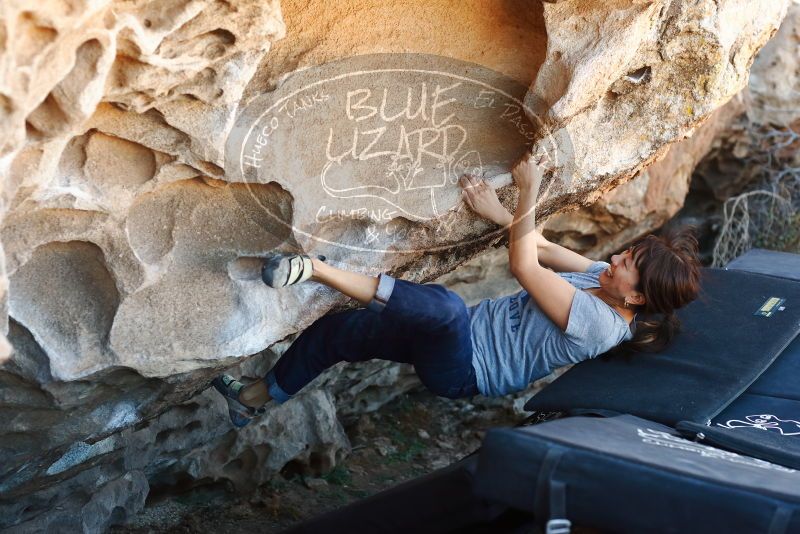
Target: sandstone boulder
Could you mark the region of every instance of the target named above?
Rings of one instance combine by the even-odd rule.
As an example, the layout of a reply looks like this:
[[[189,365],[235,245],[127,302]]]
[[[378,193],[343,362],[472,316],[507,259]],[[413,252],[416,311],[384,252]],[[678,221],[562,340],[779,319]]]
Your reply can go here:
[[[593,258],[600,259],[661,226],[683,206],[695,168],[706,155],[712,156],[699,170],[703,183],[719,201],[723,201],[739,191],[753,176],[743,168],[750,141],[746,131],[749,124],[770,125],[780,128],[790,127],[800,115],[798,60],[800,56],[800,5],[791,5],[778,33],[759,53],[754,62],[746,89],[713,114],[686,139],[670,146],[666,155],[647,168],[630,181],[605,194],[591,205],[550,217],[545,223],[543,231],[549,238]]]
[[[748,98],[748,118],[758,124],[770,124],[780,127],[789,127],[800,115],[800,4],[793,1],[776,37],[768,42],[759,54],[757,60],[753,65],[747,94]]]
[[[544,223],[542,231],[547,238],[594,259],[607,259],[609,255],[660,227],[680,210],[688,193],[694,169],[722,135],[728,135],[744,109],[743,98],[739,95],[714,112],[708,120],[696,129],[690,137],[672,145],[666,154],[629,181],[602,196],[592,205],[552,216]]]
[[[330,4],[209,0],[72,2],[53,0],[42,3],[5,2],[0,10],[0,176],[2,183],[3,307],[15,353],[0,368],[0,407],[8,422],[0,433],[0,528],[98,531],[141,507],[148,484],[168,484],[177,473],[257,485],[289,461],[325,468],[348,449],[332,409],[337,394],[344,412],[371,409],[412,382],[398,368],[379,364],[323,376],[325,391],[309,389],[309,404],[298,402],[251,431],[230,435],[219,402],[193,399],[217,372],[259,352],[240,372],[254,378],[276,359],[278,342],[305,328],[317,317],[346,303],[342,297],[314,283],[279,291],[228,276],[231,259],[277,249],[325,252],[338,264],[372,274],[385,270],[412,280],[432,280],[500,240],[495,228],[465,211],[453,179],[460,171],[482,172],[498,186],[505,205],[514,207],[508,167],[527,147],[549,155],[550,177],[538,206],[542,217],[585,205],[639,173],[745,86],[751,60],[781,23],[788,1],[580,1],[499,3],[346,1]],[[339,180],[356,175],[395,194],[385,183],[403,185],[403,201],[370,190],[370,204],[354,209],[343,200],[341,182],[319,192],[321,169],[309,165],[329,147],[308,141],[324,138],[336,119],[371,144],[386,124],[391,121],[397,146],[335,152]],[[248,141],[266,148],[273,122],[250,112],[271,99],[282,99],[294,126],[281,131],[280,173],[231,171],[230,140],[256,123],[261,128]],[[291,93],[302,80],[339,68],[328,93]],[[364,237],[391,228],[392,242],[364,248]],[[362,88],[378,99],[392,88],[386,106],[359,99]],[[335,209],[318,219],[320,198],[338,200]],[[385,213],[393,201],[406,212]],[[353,79],[374,70],[360,86]]]

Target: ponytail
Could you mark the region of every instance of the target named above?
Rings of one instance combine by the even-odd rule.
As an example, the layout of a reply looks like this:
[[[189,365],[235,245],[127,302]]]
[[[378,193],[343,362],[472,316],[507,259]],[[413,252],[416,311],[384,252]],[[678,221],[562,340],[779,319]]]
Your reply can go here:
[[[648,353],[658,352],[664,349],[673,339],[680,329],[680,322],[675,313],[671,312],[667,314],[664,314],[660,320],[652,318],[637,320],[635,324],[635,330],[633,338],[623,343],[617,347],[618,351],[622,353],[643,352]]]

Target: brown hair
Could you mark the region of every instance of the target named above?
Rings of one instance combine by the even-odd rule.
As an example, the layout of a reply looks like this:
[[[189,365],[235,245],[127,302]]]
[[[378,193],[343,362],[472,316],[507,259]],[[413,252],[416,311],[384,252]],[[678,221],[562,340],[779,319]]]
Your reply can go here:
[[[639,282],[636,289],[644,294],[646,302],[636,310],[646,317],[637,321],[633,338],[618,347],[622,352],[658,352],[666,347],[680,328],[680,323],[674,311],[693,301],[699,295],[701,267],[698,256],[698,242],[691,227],[680,229],[666,230],[661,236],[650,235],[633,245],[632,252],[639,274]]]

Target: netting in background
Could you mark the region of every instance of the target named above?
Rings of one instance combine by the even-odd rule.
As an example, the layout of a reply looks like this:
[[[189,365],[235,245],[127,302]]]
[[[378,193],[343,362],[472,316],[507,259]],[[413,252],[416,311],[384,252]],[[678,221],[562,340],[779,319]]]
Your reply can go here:
[[[800,120],[791,127],[779,129],[770,126],[748,125],[747,131],[750,144],[746,165],[755,171],[755,179],[745,192],[729,198],[724,202],[720,232],[715,243],[713,253],[713,266],[721,267],[753,247],[800,252],[800,131]]]

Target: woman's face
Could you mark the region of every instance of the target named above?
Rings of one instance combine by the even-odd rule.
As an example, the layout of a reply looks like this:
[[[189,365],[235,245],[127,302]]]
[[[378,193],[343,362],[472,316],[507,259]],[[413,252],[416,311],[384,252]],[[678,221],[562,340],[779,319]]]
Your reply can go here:
[[[632,305],[640,305],[644,303],[644,299],[642,294],[636,290],[639,282],[639,273],[635,263],[631,247],[623,253],[611,256],[610,267],[600,275],[599,280],[601,286],[607,293],[616,298],[621,299],[626,299]]]

